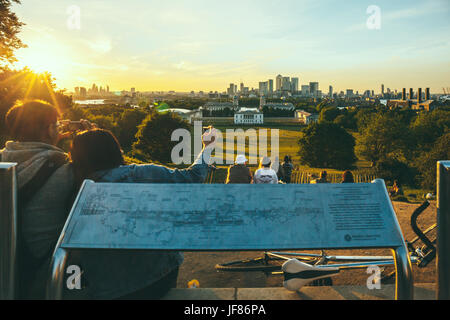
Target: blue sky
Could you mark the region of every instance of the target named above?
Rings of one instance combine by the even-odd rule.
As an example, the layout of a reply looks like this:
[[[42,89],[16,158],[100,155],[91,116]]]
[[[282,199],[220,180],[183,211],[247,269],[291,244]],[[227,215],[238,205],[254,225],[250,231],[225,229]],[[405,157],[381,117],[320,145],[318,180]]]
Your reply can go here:
[[[27,26],[22,29],[21,38],[29,47],[18,52],[19,65],[29,65],[38,70],[48,70],[54,73],[59,87],[72,90],[75,85],[108,84],[114,90],[128,89],[133,86],[138,90],[223,91],[231,82],[238,83],[242,81],[249,87],[258,87],[258,81],[264,81],[279,74],[300,77],[300,85],[318,80],[321,90],[327,91],[330,84],[338,91],[350,88],[361,91],[368,89],[379,91],[382,83],[393,89],[431,87],[432,92],[441,92],[443,86],[450,87],[450,0],[342,1],[320,0],[285,1],[251,0],[208,1],[198,0],[186,1],[168,0],[164,2],[137,0],[120,1],[68,0],[28,0],[19,5],[14,5],[13,9]],[[381,27],[378,31],[367,28],[367,21],[371,15],[366,12],[370,5],[379,6]],[[71,15],[66,10],[74,4],[80,9],[80,29],[70,29],[66,24]]]

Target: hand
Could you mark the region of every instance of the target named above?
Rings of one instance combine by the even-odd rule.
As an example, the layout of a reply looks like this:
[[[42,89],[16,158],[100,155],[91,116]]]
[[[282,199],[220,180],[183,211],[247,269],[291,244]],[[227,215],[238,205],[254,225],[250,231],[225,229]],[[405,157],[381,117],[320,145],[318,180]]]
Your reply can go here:
[[[89,130],[97,128],[97,125],[95,123],[91,123],[90,121],[83,119],[81,119],[80,122],[82,129],[83,130]]]
[[[205,132],[202,136],[202,140],[204,147],[207,147],[213,145],[215,142],[215,138],[217,134],[217,130],[211,126],[210,125],[209,130],[205,131]]]

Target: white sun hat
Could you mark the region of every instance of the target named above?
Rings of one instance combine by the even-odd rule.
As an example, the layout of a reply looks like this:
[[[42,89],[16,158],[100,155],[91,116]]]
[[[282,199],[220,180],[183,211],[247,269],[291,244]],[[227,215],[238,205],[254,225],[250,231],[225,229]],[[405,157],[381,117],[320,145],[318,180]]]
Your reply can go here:
[[[243,164],[248,161],[245,156],[246,155],[238,155],[236,158],[236,159],[235,163],[238,164]]]

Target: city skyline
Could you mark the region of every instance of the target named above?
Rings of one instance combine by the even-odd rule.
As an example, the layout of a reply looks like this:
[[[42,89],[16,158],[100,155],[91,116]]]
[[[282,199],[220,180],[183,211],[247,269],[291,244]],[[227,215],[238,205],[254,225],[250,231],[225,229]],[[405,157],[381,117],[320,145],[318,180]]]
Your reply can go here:
[[[17,51],[18,67],[28,66],[37,72],[50,71],[56,79],[57,86],[71,91],[78,86],[90,87],[92,83],[108,83],[112,91],[119,91],[133,87],[138,91],[215,91],[222,92],[228,83],[244,84],[257,89],[260,81],[274,80],[278,74],[299,78],[298,87],[313,82],[319,82],[324,93],[332,85],[334,93],[350,89],[361,92],[368,90],[380,91],[381,84],[394,89],[429,87],[433,93],[442,93],[442,87],[448,87],[450,76],[449,40],[450,26],[448,19],[450,5],[449,1],[377,1],[381,14],[381,26],[378,31],[367,28],[367,8],[372,4],[365,1],[353,1],[342,3],[335,1],[287,1],[282,9],[272,2],[259,1],[257,6],[230,0],[227,6],[201,1],[187,4],[180,1],[173,1],[169,4],[131,0],[125,6],[118,1],[103,2],[82,0],[75,2],[80,11],[79,28],[69,28],[67,21],[74,12],[68,10],[74,2],[64,0],[60,1],[42,0],[38,6],[24,2],[13,7],[20,20],[26,23],[19,36],[29,47]]]

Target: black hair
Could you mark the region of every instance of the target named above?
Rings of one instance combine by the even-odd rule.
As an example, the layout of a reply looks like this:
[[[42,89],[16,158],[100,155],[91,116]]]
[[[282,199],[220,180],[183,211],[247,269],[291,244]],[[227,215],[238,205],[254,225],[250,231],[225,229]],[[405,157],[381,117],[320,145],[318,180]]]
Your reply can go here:
[[[81,185],[83,180],[89,178],[89,176],[96,172],[115,168],[124,164],[124,160],[120,146],[120,145],[116,138],[110,131],[101,129],[94,129],[78,133],[73,139],[70,153],[75,175],[76,184]]]

